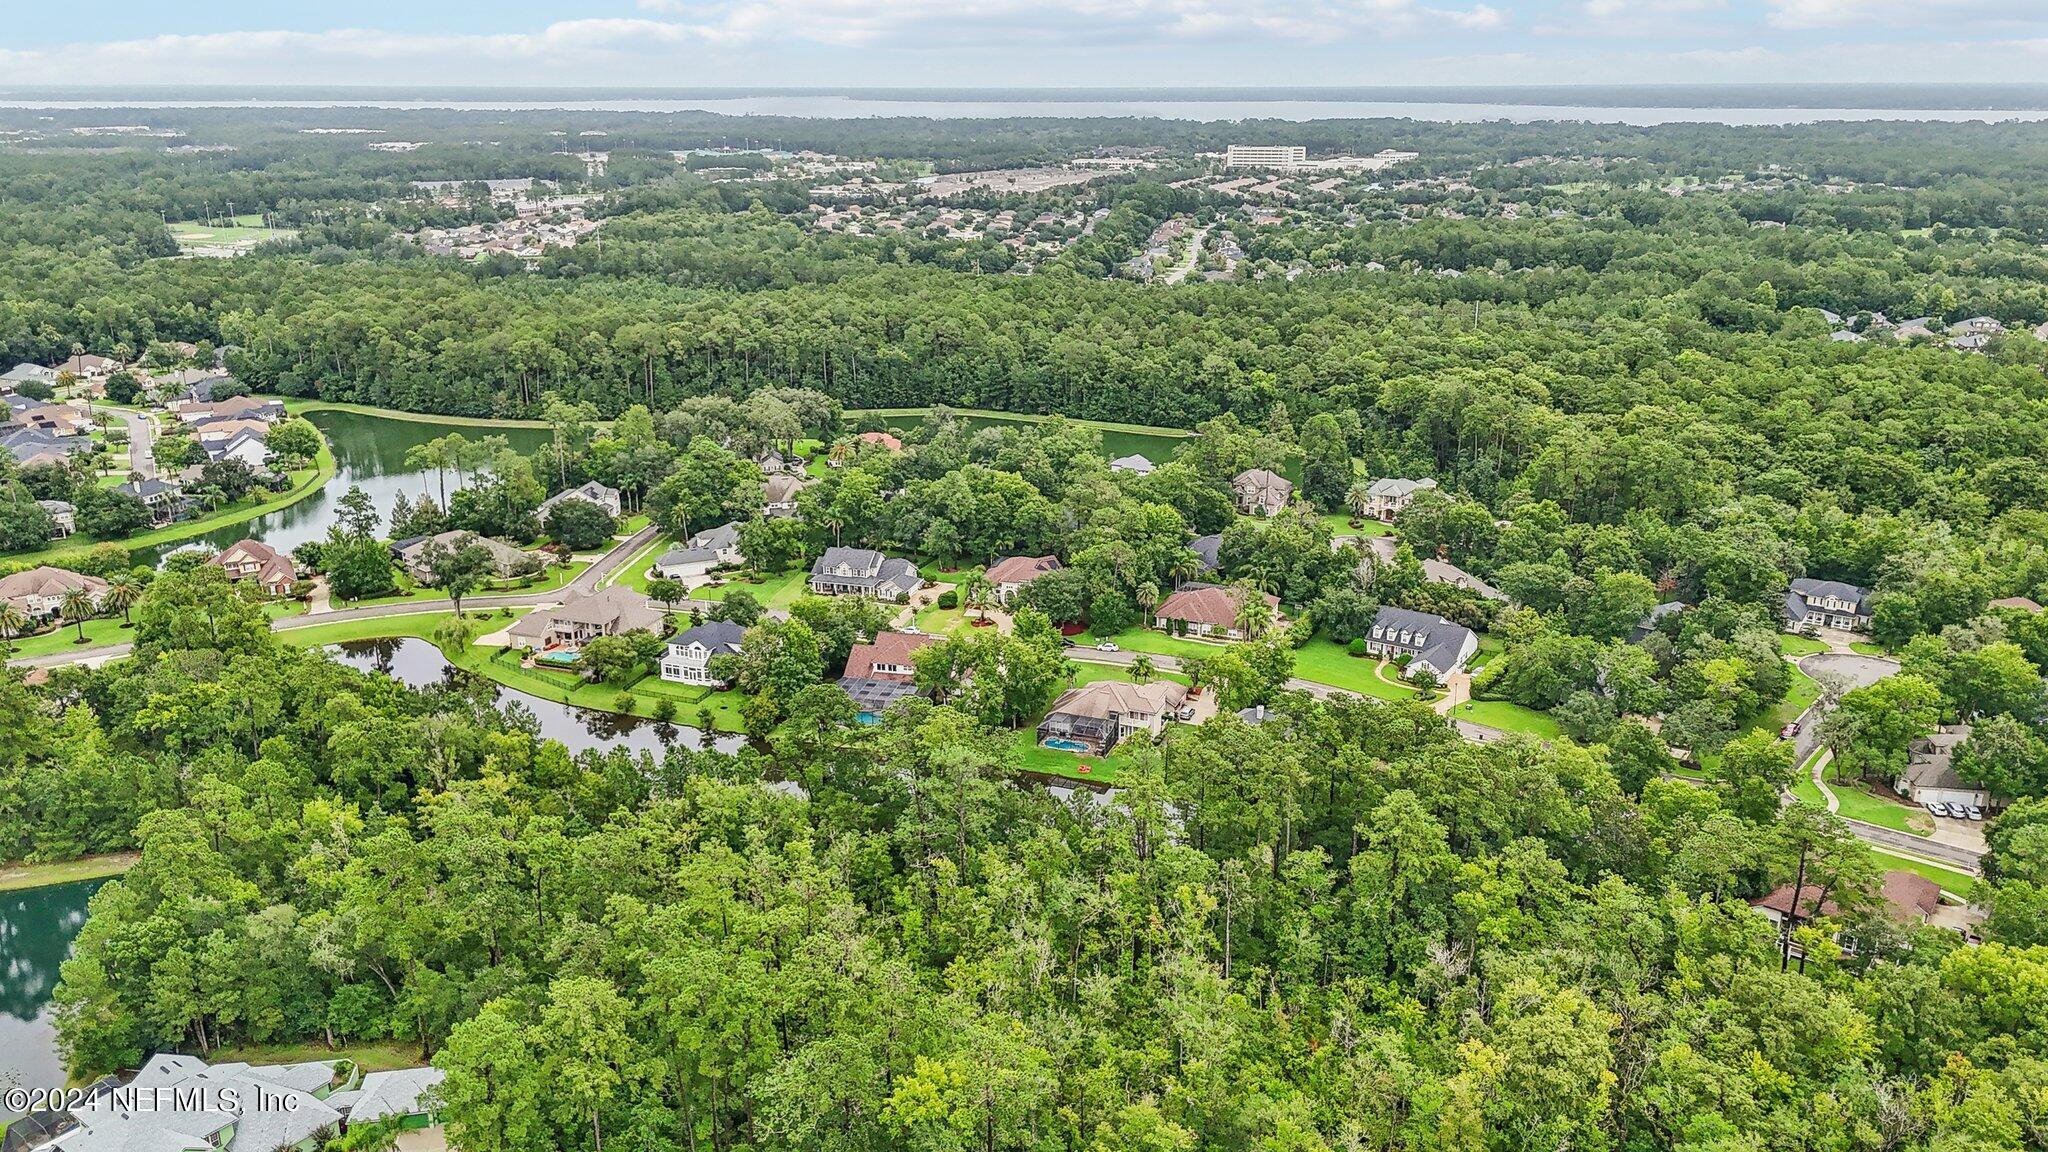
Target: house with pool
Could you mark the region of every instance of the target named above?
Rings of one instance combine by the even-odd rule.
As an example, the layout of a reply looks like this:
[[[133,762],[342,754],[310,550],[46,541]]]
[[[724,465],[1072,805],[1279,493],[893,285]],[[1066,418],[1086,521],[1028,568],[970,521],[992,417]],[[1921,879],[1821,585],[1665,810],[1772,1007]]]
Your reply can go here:
[[[520,618],[505,630],[511,647],[534,652],[534,662],[567,666],[577,662],[582,646],[598,636],[615,636],[638,630],[658,633],[665,628],[665,617],[638,592],[624,585],[614,585],[584,595],[572,591],[563,604],[553,608],[539,609]]]
[[[852,646],[839,686],[856,704],[859,723],[876,724],[887,709],[915,693],[915,653],[940,642],[936,636],[882,631],[869,642]]]
[[[1058,698],[1037,728],[1038,744],[1045,748],[1103,757],[1127,739],[1158,740],[1169,720],[1179,719],[1187,705],[1188,687],[1172,681],[1156,681],[1145,684],[1103,680],[1073,688]]]

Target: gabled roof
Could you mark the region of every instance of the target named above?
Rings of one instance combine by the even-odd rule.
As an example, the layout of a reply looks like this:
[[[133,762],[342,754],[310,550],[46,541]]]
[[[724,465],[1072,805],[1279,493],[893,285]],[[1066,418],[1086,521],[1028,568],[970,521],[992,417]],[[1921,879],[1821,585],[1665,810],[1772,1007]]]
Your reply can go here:
[[[1216,572],[1220,567],[1220,534],[1213,534],[1195,538],[1189,542],[1188,548],[1196,554],[1201,563],[1202,570],[1206,572]]]
[[[702,645],[715,654],[738,654],[746,628],[729,621],[707,621],[670,636],[666,642],[673,646],[687,647],[693,643]]]
[[[1061,715],[1105,719],[1112,715],[1157,715],[1176,710],[1185,702],[1188,689],[1176,682],[1161,680],[1141,685],[1124,681],[1102,680],[1071,689],[1057,698],[1048,710],[1048,716]]]
[[[688,548],[716,551],[726,551],[737,547],[741,528],[737,522],[728,522],[713,528],[705,530],[691,537],[686,543]]]
[[[46,565],[42,565],[0,578],[0,600],[16,600],[32,596],[43,597],[60,597],[71,590],[79,589],[95,596],[107,589],[107,582],[97,577]]]
[[[1407,642],[1395,641],[1403,647],[1415,649],[1415,658],[1439,669],[1448,669],[1460,659],[1467,639],[1473,635],[1470,630],[1442,616],[1393,606],[1383,606],[1377,612],[1374,623],[1375,631],[1388,630],[1411,635]]]
[[[862,679],[885,678],[875,671],[875,664],[911,665],[916,652],[939,643],[935,636],[885,631],[876,635],[872,641],[855,645],[851,648],[844,674],[847,678]]]
[[[1006,557],[988,568],[984,575],[993,584],[1023,584],[1028,583],[1047,573],[1061,569],[1063,564],[1054,556],[1049,555],[1036,557]]]
[[[1147,475],[1155,470],[1155,464],[1142,454],[1131,454],[1111,461],[1109,465],[1112,470],[1129,472],[1139,475]]]
[[[1433,490],[1438,487],[1437,482],[1432,478],[1414,479],[1389,477],[1373,480],[1368,489],[1369,494],[1375,497],[1397,498],[1412,495],[1418,491]]]
[[[785,473],[768,477],[764,483],[764,503],[771,504],[792,502],[805,486],[801,477]]]
[[[366,1073],[357,1089],[335,1093],[328,1098],[328,1103],[346,1115],[351,1124],[366,1123],[388,1118],[410,1116],[428,1112],[437,1097],[437,1090],[446,1074],[439,1068],[419,1067]]]

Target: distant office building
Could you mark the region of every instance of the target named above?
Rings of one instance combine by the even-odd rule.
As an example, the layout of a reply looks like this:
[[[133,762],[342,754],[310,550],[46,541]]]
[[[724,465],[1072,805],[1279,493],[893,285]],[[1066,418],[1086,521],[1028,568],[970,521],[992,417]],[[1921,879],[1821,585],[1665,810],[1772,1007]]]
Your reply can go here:
[[[1229,145],[1226,151],[1226,168],[1289,168],[1304,165],[1307,160],[1306,147],[1300,146]]]

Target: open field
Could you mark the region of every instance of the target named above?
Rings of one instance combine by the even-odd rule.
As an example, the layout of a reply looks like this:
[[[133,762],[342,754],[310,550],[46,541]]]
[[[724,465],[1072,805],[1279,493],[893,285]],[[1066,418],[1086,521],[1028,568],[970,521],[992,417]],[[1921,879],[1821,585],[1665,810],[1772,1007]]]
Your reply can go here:
[[[208,255],[248,251],[263,242],[296,237],[296,230],[264,227],[261,214],[241,214],[231,218],[232,223],[224,224],[199,220],[172,222],[168,224],[168,230],[182,253]]]

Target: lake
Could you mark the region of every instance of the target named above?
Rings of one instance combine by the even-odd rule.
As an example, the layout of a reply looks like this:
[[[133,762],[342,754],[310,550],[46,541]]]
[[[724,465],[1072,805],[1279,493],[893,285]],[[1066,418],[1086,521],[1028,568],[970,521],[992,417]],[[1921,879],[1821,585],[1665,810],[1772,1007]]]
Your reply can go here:
[[[99,879],[0,894],[0,1089],[62,1087],[66,1078],[56,1051],[50,999],[59,978],[59,968],[86,919],[87,902],[106,880]],[[0,1105],[0,1118],[15,1114]]]
[[[404,462],[408,450],[453,431],[474,439],[501,434],[515,450],[531,451],[551,441],[547,428],[464,426],[393,418],[340,410],[316,410],[306,417],[326,435],[337,465],[337,473],[317,494],[247,522],[229,525],[195,538],[219,550],[244,539],[256,539],[286,552],[310,540],[323,539],[334,520],[334,507],[353,485],[364,488],[381,516],[387,517],[395,499],[401,492],[412,498],[426,492],[441,501],[441,482],[434,473],[412,468]],[[156,550],[139,550],[138,561],[152,562],[164,552],[192,543],[187,539]],[[452,472],[446,478],[449,493],[460,485]]]
[[[651,719],[579,708],[555,702],[497,685],[500,705],[515,701],[536,717],[542,737],[560,742],[573,752],[621,748],[662,757],[670,747],[703,748],[704,732],[692,726],[673,724],[665,725]],[[417,689],[472,675],[451,665],[433,644],[416,637],[353,641],[335,645],[328,650],[335,659],[354,668],[386,675]],[[744,743],[744,736],[714,735],[711,746],[722,752],[733,753]]]

